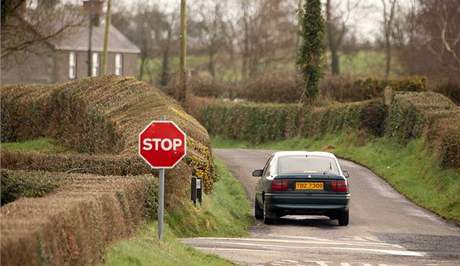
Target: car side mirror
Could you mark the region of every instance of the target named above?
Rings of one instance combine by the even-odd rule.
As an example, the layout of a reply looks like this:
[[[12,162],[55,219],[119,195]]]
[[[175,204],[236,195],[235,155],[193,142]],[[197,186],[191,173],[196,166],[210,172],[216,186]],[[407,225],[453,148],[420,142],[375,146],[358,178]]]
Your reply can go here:
[[[263,173],[263,170],[261,169],[256,169],[258,170],[254,170],[252,173],[252,176],[255,177],[262,177]]]
[[[343,170],[343,173],[346,178],[349,178],[350,176],[348,171],[347,170]]]

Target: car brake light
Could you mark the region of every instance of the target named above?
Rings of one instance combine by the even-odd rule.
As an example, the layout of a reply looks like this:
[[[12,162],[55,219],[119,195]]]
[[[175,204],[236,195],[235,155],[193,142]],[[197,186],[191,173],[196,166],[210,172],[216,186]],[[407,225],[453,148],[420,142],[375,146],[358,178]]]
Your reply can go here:
[[[288,180],[278,179],[274,179],[271,184],[271,190],[274,191],[284,191],[288,189]]]
[[[333,180],[331,183],[331,187],[332,191],[337,192],[348,192],[348,185],[346,180]]]

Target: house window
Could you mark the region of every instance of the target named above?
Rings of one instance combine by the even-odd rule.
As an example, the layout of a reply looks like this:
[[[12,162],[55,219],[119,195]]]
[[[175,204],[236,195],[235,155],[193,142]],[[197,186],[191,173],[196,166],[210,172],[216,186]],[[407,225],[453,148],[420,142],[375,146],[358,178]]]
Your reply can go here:
[[[123,73],[123,59],[122,54],[116,54],[115,57],[115,75],[122,75]]]
[[[94,77],[99,75],[99,53],[96,52],[92,54],[92,58],[91,63],[92,63],[91,72],[91,76]]]
[[[75,52],[70,52],[69,55],[69,71],[68,76],[69,74],[69,79],[71,79],[71,80],[76,78],[76,57]]]

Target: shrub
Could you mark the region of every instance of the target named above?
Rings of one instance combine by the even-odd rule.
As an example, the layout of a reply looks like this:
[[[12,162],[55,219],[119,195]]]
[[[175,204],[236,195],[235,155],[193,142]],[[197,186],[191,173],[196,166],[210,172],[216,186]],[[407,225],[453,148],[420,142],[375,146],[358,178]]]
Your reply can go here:
[[[151,199],[156,196],[148,193],[146,188],[151,186],[152,178],[148,176],[130,177],[101,177],[89,175],[73,174],[67,175],[60,173],[59,177],[70,181],[56,192],[41,198],[22,198],[4,206],[0,210],[0,222],[2,230],[1,249],[2,262],[6,265],[63,265],[67,264],[78,265],[99,264],[109,243],[132,234],[142,219],[146,216],[149,207],[146,203],[153,204]],[[12,176],[39,176],[43,173],[7,172]]]
[[[456,168],[460,169],[460,111],[448,117],[439,119],[428,129],[427,135],[427,145],[433,149],[438,157],[443,167],[449,167]]]
[[[57,172],[74,173],[93,174],[103,176],[126,176],[145,175],[152,174],[157,176],[157,173],[152,171],[145,163],[142,159],[137,156],[92,155],[76,154],[54,154],[13,152],[1,151],[1,164],[3,168],[13,170],[42,171],[57,173]],[[180,200],[185,198],[188,186],[183,186],[184,182],[188,182],[191,172],[190,168],[185,163],[179,165],[173,169],[166,171],[166,182],[165,186],[166,192],[166,205],[173,208]],[[204,163],[200,165],[202,171],[212,171],[215,169],[206,169],[208,164]],[[193,162],[202,160],[211,158],[196,158]],[[204,178],[204,183],[213,182],[208,179]],[[201,177],[207,177],[203,172]],[[47,176],[45,173],[41,176]],[[52,173],[51,176],[56,176]],[[12,181],[17,182],[17,180]]]
[[[440,93],[444,95],[450,99],[455,103],[460,106],[460,84],[455,82],[451,82],[447,81],[449,82],[445,82],[433,85],[434,86],[430,89],[436,92]]]
[[[265,102],[288,103],[298,103],[300,100],[302,92],[304,89],[304,82],[301,77],[294,74],[278,72],[280,73],[271,73],[263,75],[253,80],[250,80],[243,85],[236,98],[244,99],[255,102]]]
[[[238,138],[248,140],[254,143],[259,143],[271,140],[276,140],[294,136],[296,135],[295,121],[297,121],[299,106],[290,104],[265,104],[243,103],[232,103],[218,102],[203,109],[201,117],[201,122],[209,129],[210,134],[219,135],[231,138]]]
[[[225,83],[221,81],[214,81],[209,79],[195,78],[190,81],[189,88],[195,96],[215,98],[239,99],[243,99],[254,102],[271,103],[298,103],[305,85],[301,76],[294,73],[284,72],[274,72],[265,74],[255,79],[247,81],[243,83]],[[320,98],[341,102],[349,102],[362,101],[377,98],[383,96],[384,89],[388,86],[392,87],[396,91],[426,91],[426,79],[423,77],[410,77],[406,78],[385,80],[375,79],[365,79],[353,80],[349,77],[341,76],[328,76],[320,80],[319,87]]]
[[[197,143],[201,144],[188,147],[191,154],[206,153],[189,158],[188,162],[192,162],[194,166],[206,164],[206,170],[213,171],[209,137],[206,130],[201,124],[188,114],[174,101],[159,90],[133,78],[110,76],[88,78],[68,83],[50,86],[10,86],[1,88],[1,95],[2,113],[8,113],[2,120],[2,137],[4,132],[6,138],[12,140],[26,139],[44,135],[57,139],[57,141],[78,151],[92,154],[111,153],[129,157],[137,155],[138,134],[152,119],[159,119],[161,115],[166,115],[168,119],[175,121],[188,135],[189,143]],[[200,172],[206,184],[205,188],[206,192],[210,192],[215,178],[214,172]],[[208,160],[200,162],[193,161],[199,159]],[[194,147],[200,147],[197,151]],[[185,176],[191,176],[190,172]],[[181,168],[186,169],[186,165]]]
[[[345,104],[335,104],[322,107],[308,108],[303,109],[300,105],[294,104],[266,104],[244,103],[215,102],[202,109],[201,119],[202,123],[209,129],[210,134],[223,136],[228,138],[248,140],[253,143],[259,143],[290,138],[297,136],[311,136],[320,134],[329,133],[348,128],[364,129],[373,134],[381,134],[383,129],[382,125],[384,122],[386,113],[384,105],[378,100],[373,100],[364,102]]]
[[[386,128],[387,134],[394,137],[400,141],[404,142],[410,139],[420,137],[426,129],[430,126],[433,121],[441,117],[445,117],[450,115],[456,111],[456,106],[446,97],[440,94],[432,92],[424,92],[420,93],[414,92],[407,92],[405,93],[397,93],[395,96],[390,108]]]
[[[4,170],[0,170],[1,182],[1,205],[9,203],[21,197],[41,197],[50,192],[54,191],[62,182],[61,178],[56,178],[55,175],[43,172],[38,174],[32,175],[23,175],[19,173]]]

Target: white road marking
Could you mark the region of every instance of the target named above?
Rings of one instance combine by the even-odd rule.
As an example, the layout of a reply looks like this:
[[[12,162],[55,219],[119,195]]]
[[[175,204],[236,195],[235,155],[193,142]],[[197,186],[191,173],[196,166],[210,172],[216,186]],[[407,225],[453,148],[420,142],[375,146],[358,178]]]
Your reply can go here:
[[[351,266],[349,263],[343,262],[342,261],[341,266]]]
[[[275,252],[278,253],[282,253],[279,251],[274,250],[258,249],[253,249],[235,248],[229,248],[211,247],[194,247],[194,248],[202,250],[209,250],[214,251],[212,250],[229,251],[240,251],[251,252],[255,251],[260,252],[267,252],[271,253]]]
[[[381,253],[390,255],[409,256],[421,257],[426,255],[425,253],[421,252],[410,251],[404,250],[392,250],[380,249],[360,248],[338,247],[327,247],[330,249],[342,250],[353,251],[364,251],[376,253]],[[222,242],[218,241],[214,244],[226,244],[244,246],[252,246],[272,248],[285,249],[324,249],[324,247],[308,246],[309,247],[303,246],[288,246],[274,245],[258,243],[252,243],[230,242]]]
[[[330,266],[327,264],[332,262],[320,261],[316,261],[316,263],[320,266]]]
[[[389,247],[404,248],[399,245],[380,242],[362,242],[340,241],[333,241],[329,240],[317,241],[295,240],[281,239],[254,238],[221,238],[217,237],[215,238],[209,237],[211,238],[190,238],[185,240],[190,243],[194,243],[189,241],[190,240],[228,240],[232,241],[239,240],[245,241],[264,242],[292,243],[297,244],[307,244],[330,245],[336,245],[357,246],[361,246],[365,245],[366,246],[370,245],[375,246],[387,246]]]

